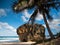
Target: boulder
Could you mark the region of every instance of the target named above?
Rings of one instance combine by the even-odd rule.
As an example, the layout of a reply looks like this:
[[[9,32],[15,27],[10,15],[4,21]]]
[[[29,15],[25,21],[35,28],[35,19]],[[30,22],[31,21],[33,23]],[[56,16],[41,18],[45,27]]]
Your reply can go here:
[[[33,41],[31,42],[35,41],[33,42],[43,41],[45,38],[45,27],[40,24],[32,24],[34,25],[30,24],[23,24],[22,26],[18,27],[17,31],[18,37],[19,35],[19,40],[22,42],[24,42]]]

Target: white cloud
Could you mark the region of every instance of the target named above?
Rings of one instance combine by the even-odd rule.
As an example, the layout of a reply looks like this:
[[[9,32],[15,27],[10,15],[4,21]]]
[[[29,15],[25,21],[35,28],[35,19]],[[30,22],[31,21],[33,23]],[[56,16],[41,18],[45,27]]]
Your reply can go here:
[[[23,14],[26,18],[30,18],[31,14],[29,14],[27,9],[26,9],[22,12],[25,12]]]
[[[31,15],[32,14],[29,14],[27,9],[25,9],[22,14],[24,15],[22,16],[21,17],[24,22],[27,22]]]
[[[1,30],[1,25],[0,28]]]
[[[23,16],[21,16],[22,20],[25,22],[29,21]]]
[[[43,19],[42,13],[41,15],[38,11],[36,19],[37,20],[39,21]]]
[[[49,22],[51,28],[57,30],[57,32],[60,31],[60,24],[59,26],[60,22],[60,19],[55,19],[51,22]]]
[[[2,16],[6,16],[6,11],[4,9],[0,9],[0,18]]]
[[[51,22],[48,21],[49,25],[51,29],[55,29],[58,33],[60,30],[60,24],[59,26],[60,22],[60,19],[55,19]],[[46,27],[46,25],[44,24],[45,29]]]
[[[15,28],[11,26],[7,23],[0,22],[0,29],[5,28],[7,29],[5,30],[10,30],[16,32],[16,29]]]
[[[28,20],[34,11],[30,14],[29,14],[27,9],[23,11],[23,15],[22,18],[24,22],[28,21]],[[38,11],[36,19],[37,20],[39,21],[43,19],[42,14],[41,15]]]
[[[16,29],[12,26],[7,23],[3,22],[0,22],[0,35],[18,35],[16,33]]]
[[[55,19],[50,23],[56,24],[54,25],[59,24],[60,24],[60,19]]]

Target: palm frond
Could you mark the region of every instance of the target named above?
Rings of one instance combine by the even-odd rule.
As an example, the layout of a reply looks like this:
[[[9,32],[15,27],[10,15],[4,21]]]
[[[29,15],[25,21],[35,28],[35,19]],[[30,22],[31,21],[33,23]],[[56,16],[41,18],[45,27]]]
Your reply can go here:
[[[57,2],[53,2],[43,3],[43,5],[45,5],[47,7],[52,7],[57,9],[57,5],[56,7],[57,4],[60,8],[60,2],[58,0]]]

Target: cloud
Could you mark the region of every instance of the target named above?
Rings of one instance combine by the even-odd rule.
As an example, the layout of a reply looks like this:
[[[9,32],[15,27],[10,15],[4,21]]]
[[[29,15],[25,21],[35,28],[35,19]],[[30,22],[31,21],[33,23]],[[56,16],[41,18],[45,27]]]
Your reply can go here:
[[[12,30],[10,31],[16,32],[16,29],[8,24],[9,23],[1,22],[0,23],[0,29],[4,29],[3,28],[7,30]]]
[[[31,15],[32,14],[29,14],[27,9],[25,9],[22,14],[23,14],[21,17],[24,22],[27,22],[29,19]]]
[[[27,9],[23,11],[23,16],[20,17],[22,18],[24,22],[28,21],[28,20],[34,11],[30,14],[29,14]],[[39,21],[43,19],[42,14],[41,15],[38,11],[36,19],[37,20]]]
[[[29,14],[27,9],[26,9],[22,12],[25,12],[23,14],[26,18],[30,18],[31,14]]]
[[[38,11],[36,19],[37,20],[39,21],[43,19],[42,13],[41,15]]]
[[[0,18],[2,16],[6,16],[6,11],[4,9],[0,9]]]
[[[21,16],[22,20],[25,22],[29,21],[24,17],[26,16]]]
[[[51,28],[57,30],[57,32],[60,31],[60,24],[59,26],[60,22],[60,19],[55,19],[51,22],[49,22]]]
[[[59,24],[60,24],[60,19],[55,19],[50,23],[56,24],[54,25]]]
[[[0,36],[17,36],[16,29],[12,26],[5,22],[0,22]]]
[[[60,19],[55,19],[51,22],[48,21],[50,28],[56,30],[58,33],[60,30],[60,24],[59,26],[60,23]],[[45,26],[47,25],[43,24],[45,28],[47,27]]]

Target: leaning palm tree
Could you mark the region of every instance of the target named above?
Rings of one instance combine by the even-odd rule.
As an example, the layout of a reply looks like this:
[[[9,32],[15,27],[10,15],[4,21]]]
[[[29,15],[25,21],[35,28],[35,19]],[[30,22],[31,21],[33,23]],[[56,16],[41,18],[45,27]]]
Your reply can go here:
[[[31,20],[32,24],[34,23],[36,17],[38,12],[40,12],[42,15],[45,23],[48,31],[51,38],[52,39],[54,39],[53,33],[51,31],[48,23],[46,17],[47,17],[49,21],[52,21],[53,20],[52,16],[50,16],[49,12],[51,7],[55,8],[56,10],[58,6],[59,7],[60,6],[60,2],[57,0],[19,0],[12,5],[14,6],[12,6],[14,11],[17,12],[23,11],[25,9],[30,9],[35,7],[35,9],[28,22]]]

